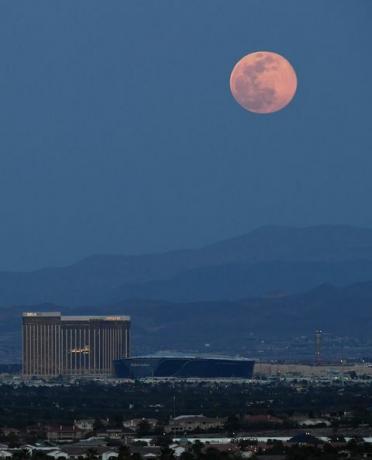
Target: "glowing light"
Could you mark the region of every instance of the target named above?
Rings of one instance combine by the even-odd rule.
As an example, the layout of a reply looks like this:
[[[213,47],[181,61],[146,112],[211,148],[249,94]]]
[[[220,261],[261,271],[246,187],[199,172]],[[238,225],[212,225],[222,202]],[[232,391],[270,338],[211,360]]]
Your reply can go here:
[[[280,110],[287,106],[293,98],[296,92],[297,86],[297,77],[295,71],[290,63],[282,56],[276,53],[265,51],[259,51],[247,55],[240,59],[234,67],[230,77],[230,88],[233,96],[238,103],[244,108],[249,111],[262,114],[272,113]]]

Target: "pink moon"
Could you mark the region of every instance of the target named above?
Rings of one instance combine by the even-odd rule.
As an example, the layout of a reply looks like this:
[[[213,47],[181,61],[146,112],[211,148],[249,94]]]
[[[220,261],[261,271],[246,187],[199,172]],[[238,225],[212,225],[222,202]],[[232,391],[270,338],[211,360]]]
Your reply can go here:
[[[282,56],[273,52],[264,51],[260,51],[249,54],[245,56],[237,62],[232,71],[230,78],[230,86],[231,92],[236,101],[244,108],[249,111],[262,114],[277,112],[289,104],[295,95],[297,87],[297,78],[296,73],[291,64]]]

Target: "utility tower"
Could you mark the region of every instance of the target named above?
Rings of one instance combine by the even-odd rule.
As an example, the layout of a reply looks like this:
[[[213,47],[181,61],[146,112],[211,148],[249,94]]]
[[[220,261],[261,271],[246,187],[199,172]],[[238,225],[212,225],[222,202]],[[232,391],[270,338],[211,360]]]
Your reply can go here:
[[[322,336],[322,331],[320,330],[316,330],[315,333],[315,363],[316,365],[320,365],[321,363],[321,356]]]

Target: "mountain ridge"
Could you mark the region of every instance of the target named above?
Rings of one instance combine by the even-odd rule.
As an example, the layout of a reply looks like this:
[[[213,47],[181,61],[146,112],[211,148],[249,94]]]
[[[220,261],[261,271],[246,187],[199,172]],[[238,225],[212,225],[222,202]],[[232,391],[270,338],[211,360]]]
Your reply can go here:
[[[252,298],[235,301],[204,301],[180,303],[140,299],[124,300],[111,305],[75,307],[67,307],[49,304],[28,306],[19,306],[0,310],[0,338],[5,332],[11,335],[15,347],[20,347],[20,320],[22,311],[60,311],[64,314],[129,314],[132,319],[134,353],[145,353],[168,349],[183,351],[202,350],[206,343],[210,345],[209,350],[250,354],[251,347],[259,345],[261,340],[273,342],[277,340],[288,343],[296,337],[305,336],[310,337],[309,348],[315,330],[320,329],[335,337],[353,337],[361,341],[370,339],[370,332],[372,325],[372,281],[341,287],[324,284],[306,292],[274,298]]]
[[[265,226],[243,235],[210,244],[201,248],[140,255],[98,255],[87,257],[69,266],[46,268],[30,272],[0,272],[0,305],[52,302],[75,306],[87,304],[100,304],[126,297],[138,297],[164,299],[179,301],[234,299],[282,290],[294,293],[309,289],[324,282],[344,285],[372,279],[372,229],[347,226],[324,225],[308,227]]]

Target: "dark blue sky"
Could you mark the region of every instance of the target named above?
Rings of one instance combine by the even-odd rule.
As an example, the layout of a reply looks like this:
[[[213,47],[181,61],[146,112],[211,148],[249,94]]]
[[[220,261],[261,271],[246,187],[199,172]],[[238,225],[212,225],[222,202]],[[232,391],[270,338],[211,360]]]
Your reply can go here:
[[[23,269],[65,264],[94,253],[135,253],[196,246],[239,234],[265,224],[309,225],[323,223],[343,223],[372,226],[372,142],[371,119],[372,93],[372,59],[372,0],[184,0],[110,0],[18,1],[8,0],[0,2],[0,269]],[[293,103],[284,110],[272,115],[255,115],[243,110],[232,98],[228,87],[230,70],[241,56],[260,49],[278,52],[288,58],[298,73],[299,87]]]

